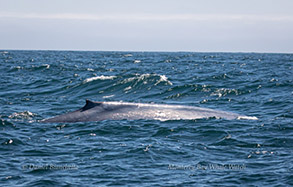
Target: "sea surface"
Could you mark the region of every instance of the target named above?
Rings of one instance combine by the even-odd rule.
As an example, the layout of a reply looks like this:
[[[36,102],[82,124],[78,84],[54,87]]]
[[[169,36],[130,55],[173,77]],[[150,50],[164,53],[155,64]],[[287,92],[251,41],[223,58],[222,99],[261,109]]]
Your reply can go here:
[[[97,52],[75,51],[7,51],[1,50],[0,56],[0,186],[110,186],[114,185],[129,186],[210,186],[216,185],[235,186],[243,185],[260,186],[293,186],[293,54],[229,53],[156,52]],[[202,107],[232,112],[249,116],[256,116],[259,120],[229,120],[212,118],[206,119],[157,121],[159,120],[108,120],[96,122],[62,123],[40,123],[40,120],[79,109],[84,105],[86,99],[97,101],[116,101],[150,103],[173,104]]]

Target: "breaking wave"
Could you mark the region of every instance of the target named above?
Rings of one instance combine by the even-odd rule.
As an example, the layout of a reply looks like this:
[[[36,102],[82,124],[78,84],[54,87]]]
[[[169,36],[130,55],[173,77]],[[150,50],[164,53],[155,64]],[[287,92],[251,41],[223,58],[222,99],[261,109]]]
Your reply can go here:
[[[103,75],[99,76],[88,78],[83,81],[85,83],[91,82],[97,80],[113,80],[113,79],[117,77],[115,76],[106,76]]]

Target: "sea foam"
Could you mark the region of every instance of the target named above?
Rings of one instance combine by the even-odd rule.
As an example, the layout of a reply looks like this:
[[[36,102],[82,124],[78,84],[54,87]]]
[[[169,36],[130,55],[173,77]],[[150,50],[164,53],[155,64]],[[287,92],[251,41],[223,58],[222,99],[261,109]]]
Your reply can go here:
[[[115,76],[108,76],[100,75],[102,76],[98,76],[85,79],[83,82],[86,83],[97,80],[111,80],[117,77]]]

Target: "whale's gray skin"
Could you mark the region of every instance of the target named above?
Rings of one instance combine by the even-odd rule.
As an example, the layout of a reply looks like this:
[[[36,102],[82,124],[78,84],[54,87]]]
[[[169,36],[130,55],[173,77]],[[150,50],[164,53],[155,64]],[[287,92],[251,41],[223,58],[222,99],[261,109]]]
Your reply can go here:
[[[179,119],[188,120],[214,117],[217,118],[222,118],[230,120],[235,119],[258,119],[255,117],[242,116],[234,113],[221,111],[210,109],[198,107],[178,105],[154,104],[133,103],[121,102],[94,102],[86,99],[86,105],[82,108],[73,112],[66,113],[55,117],[42,120],[41,122],[46,123],[78,122],[96,121],[107,120],[120,120],[124,119],[131,120],[145,119],[154,120],[159,120],[163,121],[168,120],[181,120]]]

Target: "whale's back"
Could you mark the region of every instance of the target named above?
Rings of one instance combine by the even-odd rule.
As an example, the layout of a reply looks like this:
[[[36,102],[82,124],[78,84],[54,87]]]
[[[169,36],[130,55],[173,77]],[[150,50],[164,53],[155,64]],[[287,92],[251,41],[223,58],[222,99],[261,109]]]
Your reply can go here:
[[[253,117],[243,116],[239,115],[235,113],[198,107],[178,105],[155,104],[141,103],[113,102],[95,102],[87,100],[85,106],[78,110],[43,120],[42,122],[83,122],[90,121],[113,120],[121,120],[125,119],[130,120],[146,119],[153,120],[159,120],[163,121],[168,120],[188,120],[204,118],[212,118],[210,117],[229,119],[227,120],[236,119],[243,119],[248,118],[254,119]]]

